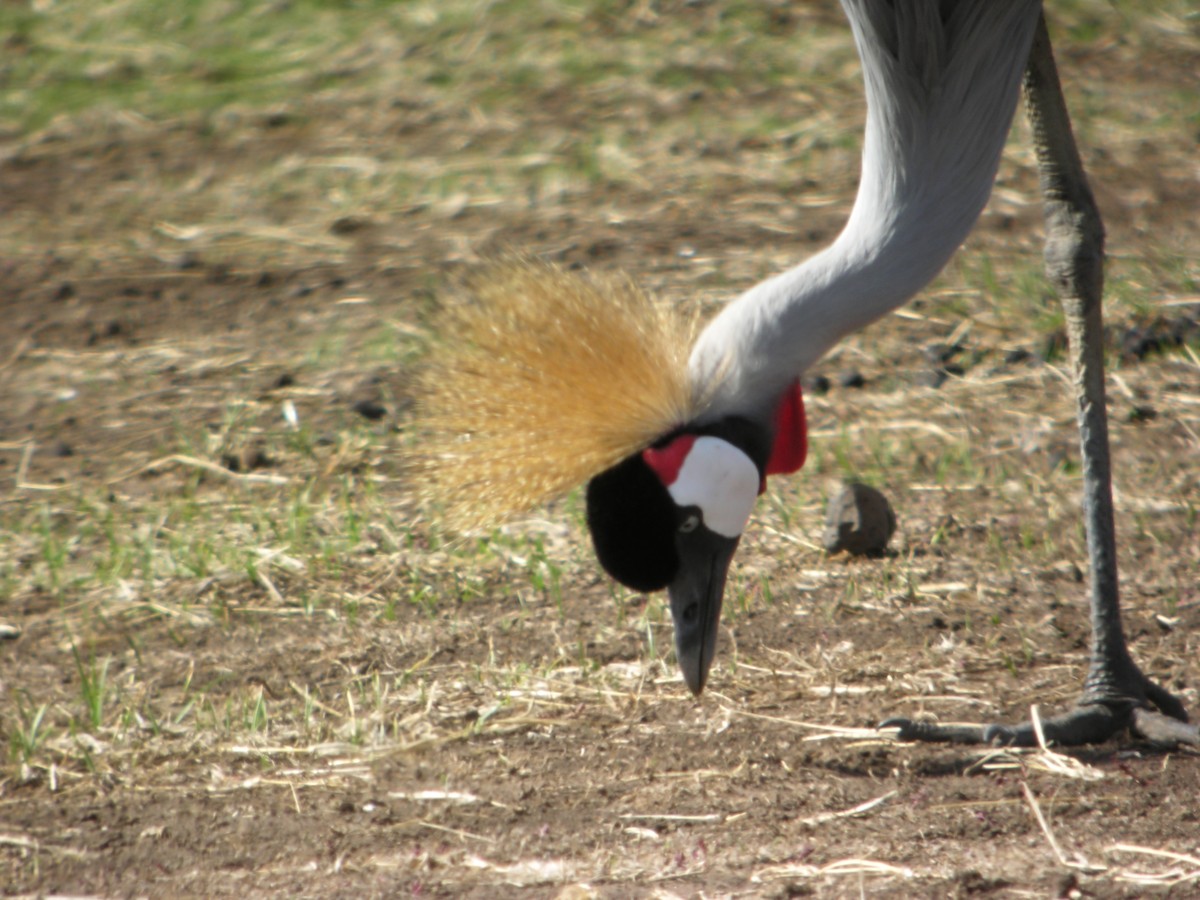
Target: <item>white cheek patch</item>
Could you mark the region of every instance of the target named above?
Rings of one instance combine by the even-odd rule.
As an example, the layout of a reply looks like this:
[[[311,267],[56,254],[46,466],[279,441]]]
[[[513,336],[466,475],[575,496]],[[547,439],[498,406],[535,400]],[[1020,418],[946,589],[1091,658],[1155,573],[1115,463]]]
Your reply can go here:
[[[711,436],[701,436],[696,439],[668,490],[674,502],[680,507],[693,506],[700,508],[705,526],[723,537],[736,538],[742,534],[759,492],[760,476],[757,468],[747,454],[727,441]]]

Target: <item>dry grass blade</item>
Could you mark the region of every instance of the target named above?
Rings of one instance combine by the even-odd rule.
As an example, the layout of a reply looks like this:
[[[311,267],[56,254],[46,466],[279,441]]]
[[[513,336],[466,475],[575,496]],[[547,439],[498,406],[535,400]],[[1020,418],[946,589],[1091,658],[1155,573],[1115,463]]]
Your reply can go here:
[[[0,846],[7,846],[16,848],[22,851],[36,852],[43,852],[77,858],[83,858],[92,855],[90,851],[69,847],[43,843],[37,840],[23,836],[0,834]]]
[[[493,844],[497,843],[496,839],[490,837],[469,832],[459,829],[452,828],[425,820],[417,820],[416,824],[428,829],[454,835],[458,837],[470,840],[478,841],[489,844]]]
[[[1093,864],[1080,855],[1070,858],[1065,854],[1044,816],[1034,795],[1027,783],[1022,782],[1022,789],[1027,802],[1058,861],[1065,866],[1091,872],[1100,872],[1106,870],[1105,866]]]
[[[239,483],[256,483],[276,485],[287,484],[289,479],[283,476],[255,473],[237,473],[216,463],[183,454],[175,454],[149,462],[109,480],[108,484],[115,484],[144,473],[153,472],[176,465],[199,470]]]
[[[706,822],[721,822],[725,817],[720,814],[703,814],[693,815],[671,814],[637,814],[632,813],[619,815],[619,819],[633,821],[685,822],[697,823]]]
[[[838,819],[857,816],[861,815],[884,803],[899,792],[891,791],[885,794],[846,810],[835,812],[827,812],[800,820],[805,824],[814,826]]]
[[[516,886],[532,886],[551,883],[561,883],[575,877],[576,864],[568,860],[558,859],[537,860],[533,859],[521,860],[511,864],[498,863],[476,856],[471,856],[462,861],[466,868],[487,871],[501,878],[503,883]]]
[[[751,877],[751,882],[758,883],[768,880],[788,878],[817,878],[829,876],[847,876],[854,875],[911,878],[914,873],[908,868],[874,860],[852,858],[833,862],[823,866],[800,864],[784,864],[768,867],[755,872]]]
[[[567,492],[692,417],[694,404],[687,378],[688,329],[682,320],[622,277],[585,279],[550,266],[520,261],[492,265],[468,278],[460,290],[446,301],[436,330],[441,339],[424,374],[420,417],[426,440],[418,465],[425,470],[426,498],[445,505],[449,522],[459,528],[491,523]]]
[[[1151,886],[1173,886],[1193,882],[1200,882],[1200,857],[1136,845],[1122,843],[1111,846],[1105,850],[1111,854],[1138,854],[1167,860],[1181,864],[1160,872],[1134,872],[1127,869],[1119,871],[1115,876],[1117,880],[1131,882]]]
[[[1088,781],[1098,781],[1107,778],[1106,773],[1075,758],[1059,753],[1048,746],[1037,706],[1033,705],[1031,709],[1031,720],[1039,746],[1035,748],[1024,748],[1008,747],[987,751],[973,767],[989,771],[1009,770],[1036,771],[1064,778]]]
[[[890,734],[887,729],[860,728],[826,725],[782,717],[766,715],[728,707],[726,711],[747,718],[780,724],[805,730],[814,731],[819,733],[803,739],[817,741],[831,739],[843,739],[861,741],[877,741],[883,743],[894,743],[894,729]]]
[[[16,488],[20,490],[51,491],[57,491],[63,489],[62,485],[47,484],[28,481],[26,475],[36,447],[35,442],[30,442],[24,445],[15,480]]]
[[[1033,704],[1030,711],[1032,723],[1038,740],[1038,750],[1029,761],[1030,767],[1039,769],[1048,773],[1070,778],[1089,780],[1101,780],[1105,778],[1105,773],[1078,760],[1050,749],[1047,743],[1038,706]]]

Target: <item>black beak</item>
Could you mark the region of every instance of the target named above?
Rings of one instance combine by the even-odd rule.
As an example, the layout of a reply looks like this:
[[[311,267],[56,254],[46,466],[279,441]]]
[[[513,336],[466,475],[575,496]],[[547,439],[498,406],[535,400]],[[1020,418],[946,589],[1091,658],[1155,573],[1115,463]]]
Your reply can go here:
[[[675,576],[668,586],[671,612],[674,622],[677,658],[685,681],[693,694],[698,696],[703,690],[715,653],[725,583],[729,566],[738,544],[738,538],[728,538],[717,534],[700,525],[695,531],[677,536],[677,547],[680,565]]]

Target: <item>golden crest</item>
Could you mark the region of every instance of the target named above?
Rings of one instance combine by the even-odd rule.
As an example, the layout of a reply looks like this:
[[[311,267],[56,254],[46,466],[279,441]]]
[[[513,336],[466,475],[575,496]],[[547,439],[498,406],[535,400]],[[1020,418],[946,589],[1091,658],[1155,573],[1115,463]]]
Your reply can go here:
[[[448,523],[459,529],[487,525],[566,493],[694,417],[696,404],[688,381],[687,360],[691,332],[682,316],[656,301],[623,276],[581,276],[544,263],[518,260],[492,264],[466,277],[445,299],[435,325],[436,342],[422,376],[419,404],[421,490],[425,497],[443,506]]]

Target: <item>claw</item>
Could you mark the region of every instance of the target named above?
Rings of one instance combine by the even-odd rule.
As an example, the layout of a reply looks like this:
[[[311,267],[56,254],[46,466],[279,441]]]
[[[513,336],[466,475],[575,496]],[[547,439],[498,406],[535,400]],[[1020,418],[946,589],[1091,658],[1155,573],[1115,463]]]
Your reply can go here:
[[[1181,701],[1167,690],[1148,678],[1144,678],[1144,688],[1147,699],[1161,714],[1187,724],[1189,720],[1186,709]]]
[[[919,735],[922,723],[917,723],[910,719],[902,717],[890,717],[878,723],[877,730],[881,730],[893,728],[897,729],[896,738],[901,741],[915,741],[921,739]]]
[[[902,717],[889,717],[877,725],[878,729],[891,728],[898,728],[897,740],[912,742],[978,744],[983,741],[981,727],[972,725],[942,725],[930,722],[916,721]]]
[[[1019,729],[999,724],[991,724],[984,727],[982,735],[984,743],[997,747],[1032,746],[1036,740],[1022,741]],[[1031,726],[1028,730],[1030,739],[1034,737]]]
[[[1143,706],[1132,708],[1127,703],[1089,703],[1042,721],[1042,733],[1048,745],[1065,747],[1102,743],[1129,729],[1139,737],[1162,749],[1192,746],[1200,747],[1200,727]],[[878,724],[879,729],[896,728],[898,740],[908,742],[982,744],[1004,747],[1032,747],[1038,744],[1037,732],[1029,721],[1013,726],[995,723],[984,726],[962,725],[945,725],[899,717],[889,717]]]
[[[1165,749],[1173,749],[1182,746],[1193,746],[1200,747],[1200,727],[1156,711],[1139,708],[1133,711],[1131,727],[1134,733],[1157,747]]]

